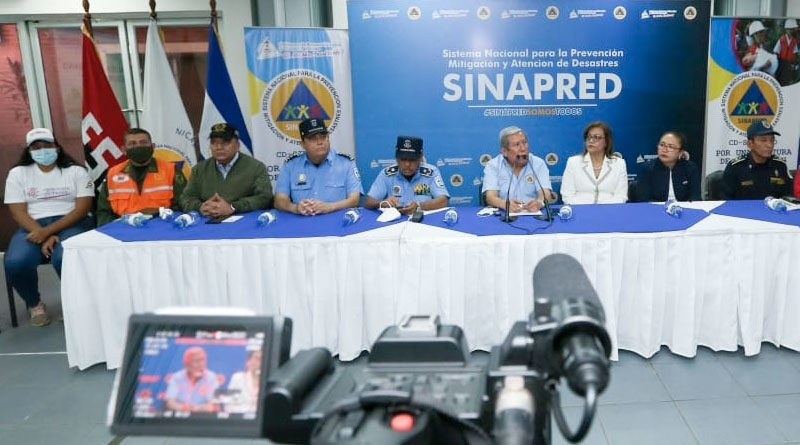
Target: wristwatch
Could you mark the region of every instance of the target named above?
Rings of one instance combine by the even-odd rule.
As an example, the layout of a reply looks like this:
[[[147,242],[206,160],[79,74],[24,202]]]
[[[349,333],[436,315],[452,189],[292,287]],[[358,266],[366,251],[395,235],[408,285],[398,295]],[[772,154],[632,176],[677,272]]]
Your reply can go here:
[[[231,212],[232,214],[235,213],[236,210],[234,206],[232,205],[234,204],[229,204],[231,208],[232,212]]]

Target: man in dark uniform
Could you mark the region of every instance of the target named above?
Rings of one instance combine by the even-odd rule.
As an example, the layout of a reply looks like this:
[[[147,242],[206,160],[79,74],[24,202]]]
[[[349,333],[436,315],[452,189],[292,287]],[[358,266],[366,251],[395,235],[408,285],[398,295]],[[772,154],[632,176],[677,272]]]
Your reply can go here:
[[[780,197],[791,195],[791,182],[785,162],[774,156],[775,136],[780,136],[766,120],[756,120],[747,129],[747,143],[750,153],[739,157],[729,162],[724,171],[722,192],[724,199],[763,199],[768,196]]]

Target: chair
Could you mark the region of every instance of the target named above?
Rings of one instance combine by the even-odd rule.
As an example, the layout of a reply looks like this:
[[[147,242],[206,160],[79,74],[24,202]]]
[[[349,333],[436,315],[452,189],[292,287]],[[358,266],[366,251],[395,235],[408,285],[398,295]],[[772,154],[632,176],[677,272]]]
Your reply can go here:
[[[706,176],[705,180],[706,182],[706,194],[705,199],[714,201],[715,200],[723,200],[722,191],[723,170],[718,170]]]
[[[4,277],[6,288],[11,319],[11,323],[13,328],[18,327],[18,323],[15,304],[14,297],[13,288],[11,284],[8,280],[4,272]],[[5,252],[3,255],[3,263],[5,260]]]
[[[11,283],[6,279],[6,288],[8,297],[9,307],[11,319],[11,323],[14,328],[18,327],[18,323],[14,299],[13,289]]]
[[[635,180],[633,180],[628,183],[628,202],[639,202],[637,188],[639,183]]]
[[[7,294],[11,320],[11,324],[13,328],[18,327],[18,320],[16,312],[16,308],[14,296],[14,291],[12,286],[7,277],[4,276],[5,280]],[[39,266],[51,263],[50,262],[50,259],[45,257],[39,265]],[[5,260],[5,252],[3,258],[3,263]]]

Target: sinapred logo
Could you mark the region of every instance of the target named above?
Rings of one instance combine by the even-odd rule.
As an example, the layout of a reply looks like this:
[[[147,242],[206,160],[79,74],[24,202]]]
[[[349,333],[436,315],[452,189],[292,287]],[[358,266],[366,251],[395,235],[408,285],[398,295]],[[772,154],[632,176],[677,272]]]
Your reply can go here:
[[[747,128],[753,121],[765,119],[769,123],[776,126],[782,115],[785,102],[782,90],[777,81],[771,75],[758,71],[748,71],[737,76],[728,83],[723,92],[720,102],[721,110],[728,128],[742,135],[746,135]]]
[[[169,148],[157,146],[154,151],[153,157],[165,161],[175,164],[175,168],[181,171],[187,179],[188,179],[191,174],[191,166],[189,162],[183,154]]]
[[[334,131],[341,118],[341,101],[338,93],[332,82],[324,75],[316,71],[304,69],[295,69],[282,72],[270,81],[261,98],[261,105],[262,115],[270,131],[283,141],[296,144],[300,143],[299,123],[305,119],[314,118],[323,119],[330,132]]]

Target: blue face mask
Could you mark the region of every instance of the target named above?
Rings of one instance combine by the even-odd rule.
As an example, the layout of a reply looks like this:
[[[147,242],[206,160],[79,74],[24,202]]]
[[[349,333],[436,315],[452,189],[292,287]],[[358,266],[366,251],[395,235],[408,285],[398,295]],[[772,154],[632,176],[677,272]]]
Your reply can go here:
[[[40,149],[31,151],[31,156],[34,161],[39,164],[46,167],[51,165],[57,160],[58,154],[58,150],[55,148],[42,148]]]

